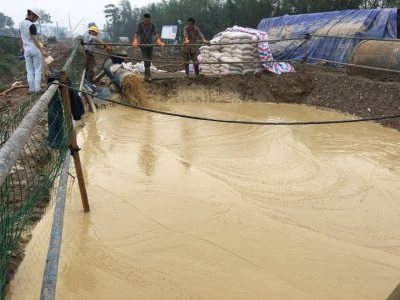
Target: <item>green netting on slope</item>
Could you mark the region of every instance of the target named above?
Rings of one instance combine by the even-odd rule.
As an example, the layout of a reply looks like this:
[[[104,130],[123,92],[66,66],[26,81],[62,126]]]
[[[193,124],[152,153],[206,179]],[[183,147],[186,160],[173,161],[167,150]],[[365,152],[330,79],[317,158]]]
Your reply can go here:
[[[12,168],[5,181],[0,187],[0,299],[5,298],[6,286],[21,259],[21,245],[20,241],[21,235],[28,227],[38,221],[48,207],[51,190],[59,174],[70,143],[71,129],[65,121],[64,108],[59,92],[55,93],[46,110],[38,119],[31,135],[23,144],[22,150]],[[28,99],[11,113],[3,113],[0,121],[1,127],[0,131],[2,144],[6,141],[36,101],[37,97]],[[78,87],[84,67],[84,53],[80,45],[76,45],[64,68],[74,86]]]

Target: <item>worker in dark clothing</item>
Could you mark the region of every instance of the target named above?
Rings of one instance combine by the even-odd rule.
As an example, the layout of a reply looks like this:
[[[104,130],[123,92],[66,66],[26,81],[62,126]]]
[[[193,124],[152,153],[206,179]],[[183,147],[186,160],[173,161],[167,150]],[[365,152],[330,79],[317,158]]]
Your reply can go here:
[[[185,62],[192,61],[194,63],[195,75],[198,76],[199,74],[198,53],[198,49],[195,44],[199,38],[203,43],[207,44],[208,42],[197,26],[195,26],[195,22],[194,18],[188,18],[187,23],[183,30],[183,34],[185,39],[183,46],[183,55]],[[185,63],[185,72],[188,77],[189,75],[189,64]]]
[[[145,68],[145,81],[151,81],[151,74],[150,70],[151,62],[153,55],[153,46],[152,46],[154,39],[157,46],[164,47],[165,45],[160,39],[158,32],[155,25],[151,22],[151,18],[150,14],[146,13],[142,22],[137,25],[137,27],[132,46],[133,48],[137,48],[140,42],[140,48],[141,50]]]

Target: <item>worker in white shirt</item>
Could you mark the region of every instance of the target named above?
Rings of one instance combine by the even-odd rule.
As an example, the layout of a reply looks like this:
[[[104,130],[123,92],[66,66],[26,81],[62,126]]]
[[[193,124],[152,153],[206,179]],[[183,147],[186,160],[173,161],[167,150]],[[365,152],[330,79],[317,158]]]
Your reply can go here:
[[[46,49],[41,45],[37,37],[37,29],[35,23],[40,17],[41,11],[35,8],[31,8],[27,10],[27,15],[25,20],[21,22],[19,26],[20,32],[20,41],[21,53],[23,53],[25,58],[27,72],[27,76],[29,88],[29,93],[41,93],[42,62],[42,56],[48,56]]]

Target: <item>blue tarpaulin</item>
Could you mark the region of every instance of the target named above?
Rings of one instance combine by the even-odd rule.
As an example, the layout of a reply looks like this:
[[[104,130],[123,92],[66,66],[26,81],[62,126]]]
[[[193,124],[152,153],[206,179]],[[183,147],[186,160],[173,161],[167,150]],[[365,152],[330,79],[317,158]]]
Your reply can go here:
[[[340,36],[348,36],[378,38],[386,38],[397,39],[397,8],[393,9],[383,9],[349,10],[309,14],[295,15],[286,15],[281,17],[267,18],[260,21],[257,29],[267,32],[270,39],[274,39],[304,37],[308,33],[317,35]],[[347,62],[354,48],[361,40],[314,37],[308,41],[308,57],[324,59],[341,62]],[[304,40],[302,41],[287,41],[275,43],[270,43],[271,50],[275,59],[304,59]]]

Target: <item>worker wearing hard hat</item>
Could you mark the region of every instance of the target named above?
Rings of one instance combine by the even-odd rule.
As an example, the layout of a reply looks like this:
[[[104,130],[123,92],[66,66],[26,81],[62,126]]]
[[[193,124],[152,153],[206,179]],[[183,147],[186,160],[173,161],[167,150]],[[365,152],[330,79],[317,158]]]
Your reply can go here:
[[[97,26],[91,26],[88,30],[88,34],[85,38],[85,43],[92,44],[90,45],[85,45],[84,47],[86,55],[86,79],[93,81],[93,80],[95,76],[95,59],[94,52],[95,54],[97,48],[104,48],[107,52],[111,52],[111,47],[109,47],[102,41],[98,38],[100,31]]]
[[[158,32],[155,25],[151,21],[151,17],[149,13],[145,13],[143,21],[137,25],[137,27],[132,46],[133,48],[137,48],[140,41],[140,48],[142,53],[142,57],[144,61],[145,71],[145,81],[151,81],[151,74],[150,70],[151,62],[153,55],[153,46],[152,46],[154,39],[157,46],[164,47],[165,45],[160,39]]]
[[[37,28],[34,23],[40,18],[41,14],[41,10],[33,8],[27,9],[27,15],[25,20],[21,22],[19,26],[20,32],[20,45],[21,51],[24,55],[26,64],[27,76],[29,88],[29,93],[41,93],[42,64],[42,56],[48,56],[47,51],[39,41],[37,37]]]

